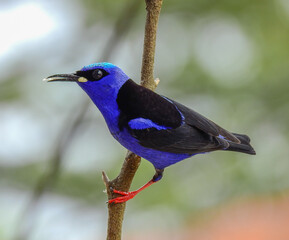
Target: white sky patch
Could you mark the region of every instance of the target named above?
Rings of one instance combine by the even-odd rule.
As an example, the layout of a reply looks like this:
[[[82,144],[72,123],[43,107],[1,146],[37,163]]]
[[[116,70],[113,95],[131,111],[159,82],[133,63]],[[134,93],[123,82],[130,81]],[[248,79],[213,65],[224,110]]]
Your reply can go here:
[[[26,4],[14,6],[13,8],[6,9],[0,11],[0,27],[1,31],[0,46],[0,57],[6,53],[10,51],[17,45],[21,43],[45,36],[47,34],[52,31],[56,24],[53,20],[45,11],[42,7],[34,3],[26,3]]]
[[[24,229],[29,228],[29,240],[57,240],[61,239],[70,240],[100,240],[105,238],[105,223],[103,220],[105,217],[105,209],[95,206],[91,207],[83,204],[83,202],[75,200],[71,198],[61,196],[47,193],[35,207],[32,213],[27,217],[22,225]],[[15,233],[19,230],[19,221],[21,218],[24,210],[31,196],[31,192],[10,188],[5,188],[0,185],[0,213],[1,239],[12,239],[15,237]]]
[[[46,151],[47,145],[51,137],[49,134],[49,130],[45,130],[45,123],[41,119],[37,118],[37,113],[34,113],[23,105],[12,105],[8,106],[0,105],[0,141],[1,145],[0,152],[0,165],[6,166],[10,166],[23,165],[29,162],[33,162],[37,161],[42,160],[47,153]]]
[[[230,86],[237,87],[246,83],[251,79],[252,71],[251,73],[254,56],[254,50],[250,40],[243,31],[240,25],[233,19],[229,19],[218,17],[211,17],[202,19],[195,25],[193,49],[196,55],[196,58],[201,66],[214,78],[219,82],[225,85]]]

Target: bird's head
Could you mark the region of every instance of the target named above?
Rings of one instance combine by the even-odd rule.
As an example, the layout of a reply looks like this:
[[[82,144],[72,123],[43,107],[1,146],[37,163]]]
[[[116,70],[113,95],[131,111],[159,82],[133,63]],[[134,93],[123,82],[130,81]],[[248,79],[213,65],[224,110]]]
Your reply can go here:
[[[120,68],[110,63],[106,63],[96,63],[85,66],[80,70],[72,74],[58,74],[50,76],[44,79],[44,81],[51,82],[59,81],[66,82],[76,82],[90,97],[96,105],[103,104],[107,102],[115,100],[118,92],[120,88],[129,78]]]

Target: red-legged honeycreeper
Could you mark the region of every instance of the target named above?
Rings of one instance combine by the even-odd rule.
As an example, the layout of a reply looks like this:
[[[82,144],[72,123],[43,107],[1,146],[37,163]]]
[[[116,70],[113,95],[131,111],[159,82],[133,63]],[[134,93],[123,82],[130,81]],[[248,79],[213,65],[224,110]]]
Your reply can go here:
[[[114,192],[123,195],[109,201],[109,203],[117,203],[124,202],[132,198],[138,193],[147,187],[160,180],[165,168],[180,161],[200,153],[205,153],[217,150],[235,151],[255,155],[255,150],[251,147],[249,137],[241,134],[232,133],[222,128],[210,120],[181,104],[166,97],[160,95],[135,83],[118,67],[110,63],[96,63],[84,67],[75,73],[71,74],[55,74],[43,80],[50,82],[55,81],[67,81],[76,82],[88,95],[101,112],[113,137],[126,148],[149,161],[154,165],[156,172],[152,179],[146,184],[138,190],[131,192],[122,192],[114,189]]]

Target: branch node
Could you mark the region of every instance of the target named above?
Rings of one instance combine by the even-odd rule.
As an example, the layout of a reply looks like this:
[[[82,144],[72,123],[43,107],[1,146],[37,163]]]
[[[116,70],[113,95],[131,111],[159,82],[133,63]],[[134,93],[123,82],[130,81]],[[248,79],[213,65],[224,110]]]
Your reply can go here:
[[[102,173],[102,179],[107,189],[109,186],[110,181],[107,175],[103,170]]]
[[[160,79],[158,78],[157,77],[154,81],[154,85],[152,87],[153,92],[157,87],[160,82]]]
[[[160,79],[158,78],[157,77],[154,81],[156,86],[158,86],[159,82],[160,84]]]

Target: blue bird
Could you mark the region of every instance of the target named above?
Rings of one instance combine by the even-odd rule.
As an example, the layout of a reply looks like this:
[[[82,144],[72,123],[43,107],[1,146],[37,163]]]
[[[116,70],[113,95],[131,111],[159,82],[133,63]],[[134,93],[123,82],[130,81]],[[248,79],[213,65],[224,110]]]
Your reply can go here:
[[[197,154],[220,150],[240,152],[255,155],[255,150],[251,147],[249,137],[241,134],[232,133],[222,128],[207,118],[183,105],[166,97],[160,95],[135,83],[118,67],[110,63],[96,63],[84,67],[80,70],[72,74],[55,74],[43,80],[50,82],[55,81],[67,81],[76,82],[88,95],[101,112],[112,135],[119,143],[129,150],[151,162],[155,168],[156,172],[152,179],[146,184],[138,190],[131,192],[125,192],[114,190],[114,192],[123,195],[109,201],[109,203],[117,203],[124,202],[132,198],[138,193],[162,178],[164,169],[169,166]]]

